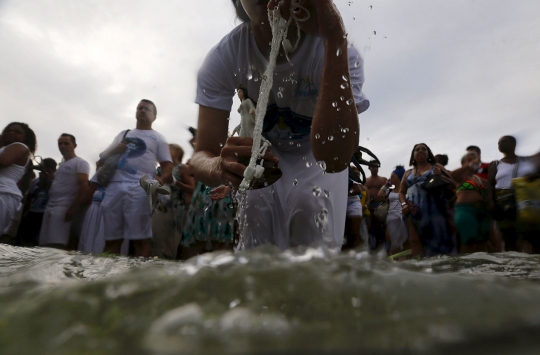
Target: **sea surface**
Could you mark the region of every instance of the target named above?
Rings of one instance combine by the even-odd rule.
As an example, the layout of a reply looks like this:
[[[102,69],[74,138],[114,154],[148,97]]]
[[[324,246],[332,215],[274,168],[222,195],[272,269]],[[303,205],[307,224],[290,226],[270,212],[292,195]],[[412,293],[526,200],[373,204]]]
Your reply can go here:
[[[497,254],[479,253],[454,257],[447,256],[393,263],[382,255],[369,255],[365,250],[336,255],[321,250],[304,248],[283,253],[271,247],[235,253],[211,253],[184,262],[118,257],[103,257],[43,248],[23,248],[0,244],[0,354],[261,354],[540,354],[540,256],[509,252]]]

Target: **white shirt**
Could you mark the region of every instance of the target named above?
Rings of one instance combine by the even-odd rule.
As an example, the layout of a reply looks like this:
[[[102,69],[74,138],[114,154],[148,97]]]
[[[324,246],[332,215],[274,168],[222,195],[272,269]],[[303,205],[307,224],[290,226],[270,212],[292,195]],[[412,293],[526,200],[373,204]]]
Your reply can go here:
[[[305,38],[299,48],[289,55],[294,66],[287,62],[277,65],[274,72],[273,87],[270,93],[263,131],[269,140],[285,138],[300,138],[309,134],[320,88],[324,58],[324,45],[323,38],[302,34]],[[198,74],[198,83],[196,103],[204,106],[231,111],[235,90],[239,84],[248,91],[248,95],[254,103],[258,102],[262,75],[266,69],[268,62],[259,50],[249,24],[245,23],[235,28],[226,36],[209,52]],[[369,106],[369,102],[361,90],[364,82],[363,61],[356,49],[352,46],[348,51],[350,81],[342,81],[351,85],[358,113],[365,111]]]
[[[75,157],[60,164],[60,165],[55,174],[49,193],[49,200],[47,206],[52,206],[60,204],[71,204],[76,197],[79,187],[77,179],[77,174],[89,174],[90,170],[89,164],[83,159],[79,157]]]
[[[154,176],[157,163],[172,161],[168,144],[164,136],[154,130],[145,130],[133,129],[128,132],[125,139],[127,142],[127,149],[122,155],[118,163],[116,171],[110,182],[138,182],[143,175],[149,176],[150,178]],[[122,141],[125,131],[121,131],[115,138],[112,143],[106,151],[112,149]]]

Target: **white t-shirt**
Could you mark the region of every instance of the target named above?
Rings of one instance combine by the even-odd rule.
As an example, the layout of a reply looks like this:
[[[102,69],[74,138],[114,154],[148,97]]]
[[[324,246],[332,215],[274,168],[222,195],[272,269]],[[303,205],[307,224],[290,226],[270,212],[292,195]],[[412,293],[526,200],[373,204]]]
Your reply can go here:
[[[110,182],[138,182],[143,175],[147,175],[151,178],[154,176],[157,163],[172,161],[168,144],[164,136],[154,130],[145,130],[133,129],[128,132],[125,139],[127,142],[127,148],[119,160],[116,171]],[[107,150],[112,149],[122,141],[125,131],[121,131],[115,138]]]
[[[324,58],[324,44],[322,38],[304,34],[303,44],[290,56],[293,66],[287,62],[277,65],[274,72],[273,87],[270,93],[263,131],[269,140],[301,138],[309,134],[319,92]],[[261,79],[268,63],[258,48],[249,24],[245,23],[235,28],[226,36],[209,52],[198,74],[198,83],[196,103],[204,106],[231,111],[235,89],[240,85],[248,90],[248,95],[255,104],[258,100]],[[350,83],[359,114],[369,108],[369,102],[361,90],[364,82],[363,61],[356,49],[352,46],[348,51]]]
[[[49,193],[49,200],[47,205],[53,205],[71,203],[76,197],[78,189],[77,174],[89,174],[90,170],[89,164],[83,159],[79,157],[75,157],[60,164],[55,174]]]

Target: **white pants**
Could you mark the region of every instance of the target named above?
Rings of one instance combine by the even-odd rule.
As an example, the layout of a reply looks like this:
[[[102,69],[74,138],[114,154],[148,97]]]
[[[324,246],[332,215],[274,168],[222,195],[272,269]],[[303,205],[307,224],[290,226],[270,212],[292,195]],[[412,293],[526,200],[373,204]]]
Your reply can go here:
[[[107,186],[105,196],[102,203],[104,234],[105,240],[113,240],[126,239],[139,240],[152,238],[151,218],[148,208],[148,198],[146,193],[138,182],[112,182]]]
[[[21,197],[13,194],[5,193],[0,193],[0,235],[8,232],[10,226],[17,213],[20,209],[22,205],[21,202]]]
[[[343,239],[348,190],[348,170],[333,174],[329,173],[323,174],[323,170],[317,165],[312,154],[309,140],[299,141],[293,141],[292,145],[287,141],[272,143],[271,151],[280,159],[279,166],[283,173],[282,177],[271,186],[261,189],[248,191],[248,202],[247,211],[240,208],[240,213],[245,215],[247,224],[242,231],[242,242],[239,248],[251,248],[264,244],[272,244],[283,250],[288,248],[302,245],[313,246],[325,246],[338,251],[341,247]],[[325,218],[327,223],[321,223]]]
[[[71,226],[72,222],[65,222],[65,216],[66,212],[72,203],[68,202],[67,203],[53,206],[48,204],[44,213],[42,225],[39,238],[39,245],[58,244],[67,246],[69,239]]]

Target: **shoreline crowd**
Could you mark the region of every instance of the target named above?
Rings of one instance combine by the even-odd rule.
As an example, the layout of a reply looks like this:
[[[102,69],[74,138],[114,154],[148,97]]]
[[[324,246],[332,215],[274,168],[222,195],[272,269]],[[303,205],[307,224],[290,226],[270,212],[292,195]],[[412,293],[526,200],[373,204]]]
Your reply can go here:
[[[8,235],[1,240],[20,245],[38,245],[86,252],[183,259],[213,250],[254,247],[270,243],[283,250],[302,245],[323,246],[336,251],[365,246],[374,251],[384,247],[394,258],[489,251],[516,250],[531,253],[540,253],[539,231],[540,211],[540,153],[527,157],[515,156],[516,139],[506,135],[497,142],[504,157],[490,164],[482,162],[480,147],[468,146],[459,169],[446,170],[444,154],[435,156],[426,143],[415,144],[409,158],[410,170],[398,165],[389,178],[378,176],[379,161],[369,163],[371,174],[364,185],[351,163],[357,153],[360,132],[359,117],[371,104],[363,91],[364,78],[363,61],[357,49],[349,44],[341,16],[332,0],[298,2],[293,0],[269,1],[231,0],[240,24],[211,49],[198,72],[195,102],[199,107],[197,130],[192,129],[194,154],[184,165],[182,147],[167,142],[163,135],[151,128],[159,110],[153,102],[144,98],[138,103],[135,115],[137,127],[119,132],[110,145],[99,156],[96,175],[89,177],[90,164],[76,155],[76,137],[62,132],[57,143],[64,160],[59,165],[50,157],[34,166],[32,162],[37,146],[36,136],[27,124],[13,121],[4,128],[0,141],[0,232]],[[240,99],[241,124],[230,135],[229,118],[235,93]],[[235,198],[237,191],[243,192],[242,186],[249,187],[238,204]],[[261,148],[252,147],[260,139]]]

